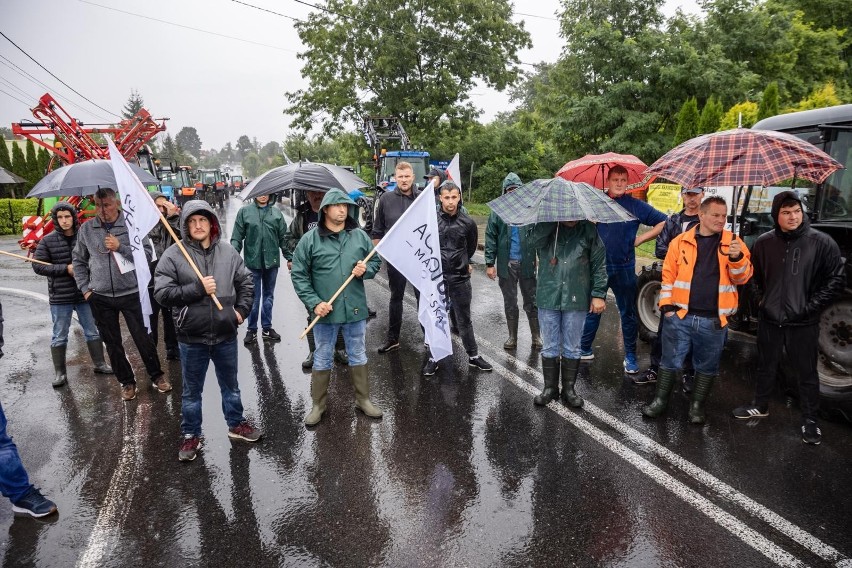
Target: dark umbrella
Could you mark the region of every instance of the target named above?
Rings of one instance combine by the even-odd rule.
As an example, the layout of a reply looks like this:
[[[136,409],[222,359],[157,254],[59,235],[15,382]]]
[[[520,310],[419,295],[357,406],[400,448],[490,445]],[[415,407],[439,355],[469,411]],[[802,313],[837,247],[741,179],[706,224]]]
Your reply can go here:
[[[0,168],[0,185],[26,183],[25,179],[1,167]]]
[[[239,194],[240,199],[246,200],[262,195],[270,194],[286,190],[326,191],[333,188],[337,188],[346,192],[370,185],[351,172],[342,167],[331,164],[307,162],[298,162],[271,169],[255,179]]]
[[[606,183],[606,178],[610,169],[617,165],[624,167],[628,173],[628,191],[642,188],[652,180],[644,178],[644,172],[647,168],[646,164],[635,156],[609,152],[604,154],[590,154],[567,163],[558,171],[556,175],[570,181],[587,183],[597,188],[603,189]]]
[[[603,223],[630,221],[635,218],[622,207],[602,192],[585,183],[570,182],[560,177],[535,180],[488,203],[489,207],[507,224],[517,226],[545,222],[588,220]]]
[[[769,186],[787,179],[798,178],[820,183],[836,170],[843,168],[841,164],[811,144],[787,133],[739,128],[700,136],[684,142],[665,154],[645,171],[646,179],[654,175],[680,184],[684,187],[711,186]]]
[[[39,198],[59,196],[82,196],[94,194],[98,188],[105,187],[116,189],[116,182],[111,162],[110,160],[95,159],[70,164],[53,171],[40,180],[26,197],[31,198],[35,197]],[[160,183],[158,179],[145,170],[134,164],[129,164],[131,168],[143,185],[154,185]]]

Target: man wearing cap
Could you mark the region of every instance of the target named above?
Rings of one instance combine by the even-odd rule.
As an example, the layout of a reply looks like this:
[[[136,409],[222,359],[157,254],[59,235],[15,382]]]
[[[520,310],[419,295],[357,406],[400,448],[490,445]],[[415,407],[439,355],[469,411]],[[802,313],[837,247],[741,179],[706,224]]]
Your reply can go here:
[[[678,213],[674,213],[667,219],[661,232],[656,239],[655,255],[659,260],[664,260],[670,243],[676,236],[694,227],[699,221],[699,207],[704,197],[704,187],[689,188],[685,187],[680,190],[684,208]],[[662,350],[662,331],[665,318],[661,317],[656,335],[651,343],[650,365],[645,373],[634,377],[633,382],[637,384],[646,384],[656,382]],[[683,392],[690,393],[695,371],[691,364],[691,357],[687,355],[682,382]]]
[[[499,277],[499,286],[503,296],[509,337],[502,347],[507,350],[514,350],[517,346],[519,315],[517,303],[519,285],[523,301],[523,307],[528,319],[534,350],[542,348],[536,304],[536,252],[527,245],[526,232],[517,227],[510,227],[492,211],[488,219],[485,234],[485,251],[486,275],[492,280]],[[515,172],[510,172],[503,180],[503,194],[512,192],[523,184]]]
[[[747,419],[768,416],[770,398],[776,379],[777,369],[786,350],[786,363],[796,375],[799,387],[802,418],[802,438],[804,443],[816,445],[821,442],[821,431],[817,423],[819,404],[819,378],[817,370],[819,329],[822,311],[842,293],[846,282],[843,259],[837,243],[829,236],[810,227],[808,217],[804,214],[801,200],[795,192],[785,191],[775,196],[771,210],[775,228],[759,237],[753,246],[754,282],[759,308],[757,343],[758,360],[755,395],[753,401],[734,410],[734,418]]]

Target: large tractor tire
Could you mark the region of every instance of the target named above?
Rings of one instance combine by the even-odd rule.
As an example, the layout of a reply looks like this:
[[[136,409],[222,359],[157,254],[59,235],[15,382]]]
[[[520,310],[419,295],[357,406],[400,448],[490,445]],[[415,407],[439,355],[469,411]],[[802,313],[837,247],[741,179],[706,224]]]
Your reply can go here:
[[[370,197],[366,196],[358,199],[357,204],[359,208],[358,219],[359,226],[366,231],[370,232],[372,229],[373,201]]]
[[[638,335],[641,340],[650,343],[656,337],[660,319],[659,300],[662,276],[661,263],[655,262],[650,266],[643,266],[637,278],[636,308],[638,324]]]
[[[821,412],[825,417],[833,419],[843,419],[852,422],[852,291],[847,290],[842,297],[823,311],[820,323],[819,350],[820,350],[818,369],[820,382]]]

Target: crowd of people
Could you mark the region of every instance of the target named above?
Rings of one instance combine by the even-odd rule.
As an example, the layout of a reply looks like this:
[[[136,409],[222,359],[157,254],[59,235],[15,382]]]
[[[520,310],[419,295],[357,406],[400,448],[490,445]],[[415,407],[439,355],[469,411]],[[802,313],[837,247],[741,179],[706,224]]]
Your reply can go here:
[[[289,225],[265,195],[241,207],[228,243],[215,211],[202,200],[188,201],[181,211],[159,193],[151,195],[172,229],[157,225],[144,244],[153,277],[150,289],[141,292],[131,266],[132,250],[127,228],[114,189],[100,188],[94,196],[96,217],[79,227],[74,207],[61,201],[50,210],[56,229],[41,241],[34,256],[48,265],[32,265],[37,274],[47,277],[53,327],[51,343],[55,388],[67,384],[66,353],[71,315],[76,311],[96,373],[115,374],[123,401],[133,401],[138,391],[135,373],[126,356],[118,315],[122,315],[152,385],[161,394],[173,390],[159,360],[157,314],[162,313],[166,359],[181,360],[181,426],[178,459],[192,462],[202,447],[201,395],[210,361],[214,367],[230,439],[256,443],[264,434],[244,416],[237,376],[237,331],[247,321],[244,345],[281,340],[272,323],[274,292],[283,255],[295,290],[307,310],[309,355],[301,366],[311,370],[311,408],[303,420],[307,426],[318,426],[325,412],[333,363],[348,364],[355,395],[354,408],[371,418],[380,419],[384,413],[370,400],[370,377],[366,347],[366,321],[374,312],[368,308],[364,280],[375,277],[383,261],[371,251],[421,194],[410,163],[398,162],[395,173],[396,188],[378,200],[369,234],[357,224],[358,206],[342,190],[310,191]],[[487,222],[484,247],[487,278],[499,280],[508,332],[503,348],[512,352],[518,345],[520,291],[534,351],[540,349],[544,386],[533,402],[541,407],[557,400],[576,409],[585,403],[575,388],[580,366],[594,358],[593,344],[609,289],[614,293],[621,323],[625,372],[637,384],[656,384],[656,393],[641,413],[650,419],[662,416],[677,382],[690,395],[689,422],[704,424],[706,401],[716,378],[730,318],[739,308],[738,286],[751,285],[758,296],[757,382],[754,400],[732,411],[735,418],[766,418],[781,354],[785,351],[799,381],[803,442],[819,445],[817,357],[820,313],[845,287],[844,265],[836,242],[810,227],[799,196],[790,190],[777,194],[771,207],[775,228],[759,237],[752,251],[726,227],[729,206],[720,196],[705,197],[703,187],[683,187],[684,210],[668,216],[626,193],[628,172],[618,165],[608,170],[605,193],[635,217],[633,221],[595,224],[584,219],[513,227],[492,213]],[[454,332],[460,336],[471,368],[491,372],[492,366],[479,354],[471,316],[473,256],[478,246],[478,229],[461,204],[461,189],[438,170],[433,172],[444,283]],[[636,245],[654,238],[663,267],[659,326],[648,369],[640,375],[636,352]],[[0,456],[7,465],[0,474],[0,486],[17,510],[36,516],[53,513],[57,508],[28,483],[0,408]],[[388,263],[388,328],[378,354],[399,350],[406,277]],[[140,293],[148,294],[155,312],[148,332],[140,303]],[[502,183],[504,193],[521,189],[521,178],[510,172]],[[427,358],[421,372],[426,377],[438,372],[440,362]],[[333,294],[350,278],[346,292],[332,301]],[[639,236],[640,224],[650,228]]]

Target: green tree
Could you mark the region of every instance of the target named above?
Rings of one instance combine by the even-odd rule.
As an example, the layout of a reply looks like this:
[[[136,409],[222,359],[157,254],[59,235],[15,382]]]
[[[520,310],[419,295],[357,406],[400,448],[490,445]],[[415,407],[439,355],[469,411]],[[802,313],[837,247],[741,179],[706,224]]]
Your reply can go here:
[[[0,129],[0,140],[14,140],[14,135],[10,127],[1,126]]]
[[[739,127],[740,115],[742,116],[741,126],[744,128],[749,128],[757,121],[758,109],[758,104],[751,101],[746,101],[732,106],[723,116],[720,125],[720,130],[729,130]]]
[[[281,145],[275,141],[271,141],[262,147],[258,155],[265,161],[271,160],[276,155],[280,154],[281,149]]]
[[[51,156],[51,152],[50,152],[44,148],[40,148],[37,154],[37,158],[39,171],[41,176],[44,176],[47,172],[47,168],[49,167]]]
[[[263,163],[259,156],[254,153],[249,153],[242,161],[242,170],[247,177],[253,178],[260,174]]]
[[[693,97],[683,103],[677,118],[677,127],[674,138],[674,144],[677,145],[698,135],[700,118],[696,99]]]
[[[176,136],[174,140],[178,144],[186,151],[193,156],[197,158],[201,156],[202,142],[195,127],[183,127]]]
[[[809,96],[802,100],[792,107],[784,110],[790,112],[822,108],[839,105],[842,102],[837,95],[835,87],[833,83],[828,83],[814,90]]]
[[[719,129],[723,113],[723,109],[721,101],[711,96],[707,101],[702,110],[699,122],[699,135],[711,133],[715,132]]]
[[[779,114],[779,95],[777,82],[773,82],[769,83],[763,93],[761,101],[759,105],[757,121]]]
[[[254,146],[251,141],[247,135],[243,135],[238,138],[234,154],[235,159],[242,162],[243,158],[254,151]]]
[[[232,144],[228,141],[225,146],[219,151],[219,159],[221,163],[230,163],[235,161],[235,153]]]
[[[327,134],[342,129],[345,124],[359,123],[364,114],[392,115],[400,117],[411,134],[423,133],[425,143],[430,143],[429,130],[442,118],[464,122],[474,118],[478,112],[469,101],[469,94],[478,84],[502,90],[519,78],[518,50],[531,46],[530,37],[521,24],[512,22],[513,8],[510,0],[434,0],[428,3],[417,0],[327,0],[323,9],[312,12],[305,21],[295,24],[305,50],[299,56],[305,63],[301,72],[309,81],[308,88],[286,93],[289,105],[283,112],[294,117],[291,126],[307,131],[320,123]]]
[[[0,166],[9,171],[12,171],[12,160],[10,155],[8,146],[5,140],[0,140]]]
[[[144,105],[143,97],[134,89],[132,89],[128,100],[122,110],[122,115],[125,119],[129,119],[136,115],[140,109],[142,109]]]
[[[168,163],[173,161],[177,161],[179,153],[176,143],[169,133],[165,137],[163,140],[159,156],[162,163]]]
[[[291,133],[284,141],[283,150],[293,161],[306,160],[314,162],[338,163],[340,151],[334,137],[320,134],[314,135],[309,135],[301,133]]]
[[[26,151],[25,155],[26,163],[27,175],[24,177],[33,184],[37,183],[44,175],[39,170],[37,157],[34,144],[32,140],[28,139],[26,143]]]
[[[29,181],[29,171],[24,153],[21,149],[19,144],[15,143],[12,147],[12,166],[11,171]]]

